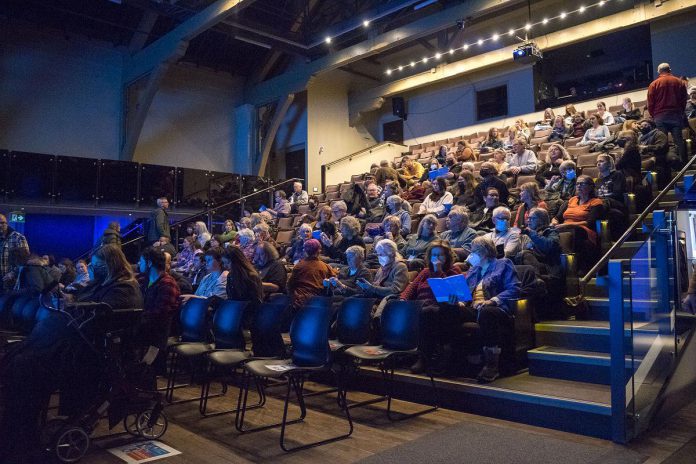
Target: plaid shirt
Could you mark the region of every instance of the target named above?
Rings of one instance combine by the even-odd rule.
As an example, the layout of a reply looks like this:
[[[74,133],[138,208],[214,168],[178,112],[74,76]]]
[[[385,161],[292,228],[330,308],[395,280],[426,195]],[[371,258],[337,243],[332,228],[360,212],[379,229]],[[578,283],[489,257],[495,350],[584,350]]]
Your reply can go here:
[[[12,262],[16,260],[12,255],[14,251],[24,248],[28,257],[29,253],[29,247],[26,238],[20,233],[8,227],[8,234],[4,237],[0,236],[0,277],[4,276],[9,272],[13,271],[16,273],[18,266],[18,262]]]
[[[144,316],[163,316],[175,312],[179,306],[179,302],[180,290],[174,278],[168,274],[164,274],[149,286],[146,282],[143,288],[144,302]]]

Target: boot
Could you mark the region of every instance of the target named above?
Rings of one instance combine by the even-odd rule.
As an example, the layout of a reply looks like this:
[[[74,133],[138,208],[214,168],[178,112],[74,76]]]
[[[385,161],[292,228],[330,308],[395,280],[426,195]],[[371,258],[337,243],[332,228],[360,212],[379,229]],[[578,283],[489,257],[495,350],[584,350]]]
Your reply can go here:
[[[501,351],[500,347],[495,346],[493,347],[483,347],[484,361],[484,366],[477,378],[480,383],[488,383],[493,381],[499,377],[499,372],[498,368],[499,364],[499,359]]]

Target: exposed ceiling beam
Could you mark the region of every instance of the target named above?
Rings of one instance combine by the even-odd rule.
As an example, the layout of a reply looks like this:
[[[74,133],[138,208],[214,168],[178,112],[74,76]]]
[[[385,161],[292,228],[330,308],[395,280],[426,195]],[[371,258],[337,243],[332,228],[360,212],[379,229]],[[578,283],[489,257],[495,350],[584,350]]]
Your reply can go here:
[[[384,102],[386,98],[463,76],[482,72],[496,67],[509,66],[516,66],[512,60],[512,52],[518,45],[512,45],[450,63],[444,63],[430,70],[370,89],[365,89],[349,97],[349,109],[351,125],[360,120],[360,114],[377,109],[374,102]],[[551,50],[647,23],[691,10],[696,9],[696,0],[680,0],[662,4],[658,9],[652,3],[640,3],[627,10],[543,35],[534,39],[542,50]]]
[[[182,42],[188,42],[203,32],[222,21],[233,13],[238,13],[256,0],[217,0],[217,1],[185,21],[174,29],[133,56],[129,61],[125,70],[123,82],[127,83],[151,71],[160,63],[167,61],[176,51]]]
[[[342,67],[354,62],[386,51],[409,42],[435,34],[440,31],[453,26],[453,18],[472,16],[486,13],[518,3],[524,3],[524,0],[471,0],[428,16],[401,27],[377,36],[366,41],[322,57],[308,64],[294,66],[285,73],[281,75],[252,87],[247,91],[245,99],[247,103],[259,105],[270,102],[290,93],[296,93],[304,90],[310,78],[314,75]]]

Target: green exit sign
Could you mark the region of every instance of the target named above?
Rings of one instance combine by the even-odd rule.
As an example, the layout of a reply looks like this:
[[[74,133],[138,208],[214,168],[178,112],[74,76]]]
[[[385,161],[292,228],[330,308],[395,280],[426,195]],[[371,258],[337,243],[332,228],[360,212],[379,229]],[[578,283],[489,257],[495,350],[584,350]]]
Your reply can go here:
[[[26,217],[24,213],[20,212],[11,212],[10,215],[10,222],[21,223],[25,223],[25,221]]]

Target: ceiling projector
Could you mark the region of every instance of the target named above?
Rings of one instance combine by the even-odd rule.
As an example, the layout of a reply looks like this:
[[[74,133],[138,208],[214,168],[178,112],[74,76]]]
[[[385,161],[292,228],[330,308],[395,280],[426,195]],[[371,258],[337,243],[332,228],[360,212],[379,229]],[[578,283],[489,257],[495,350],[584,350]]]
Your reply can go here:
[[[533,63],[539,61],[543,58],[542,52],[534,42],[527,42],[517,47],[513,52],[513,59],[514,61],[526,64],[529,63]]]

